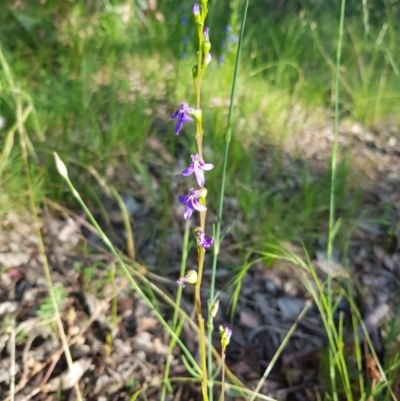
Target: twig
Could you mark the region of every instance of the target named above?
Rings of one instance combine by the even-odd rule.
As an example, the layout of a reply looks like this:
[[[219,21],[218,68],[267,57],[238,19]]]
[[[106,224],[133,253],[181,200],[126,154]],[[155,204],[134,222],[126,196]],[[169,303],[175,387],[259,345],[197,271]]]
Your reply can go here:
[[[16,338],[16,334],[14,324],[11,330],[10,339],[11,354],[10,357],[11,361],[10,372],[10,395],[11,401],[14,401],[15,397],[15,380],[16,368],[15,359],[16,355],[15,354]]]

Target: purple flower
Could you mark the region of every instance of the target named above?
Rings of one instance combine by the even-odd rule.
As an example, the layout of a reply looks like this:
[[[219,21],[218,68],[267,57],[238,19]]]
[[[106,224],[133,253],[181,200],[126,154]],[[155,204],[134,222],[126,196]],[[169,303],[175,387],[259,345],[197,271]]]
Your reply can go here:
[[[188,176],[194,173],[198,184],[201,187],[203,187],[205,183],[204,172],[213,169],[214,165],[209,163],[205,163],[201,160],[199,154],[194,154],[196,155],[191,155],[192,161],[192,162],[189,167],[182,171],[182,175],[184,176]]]
[[[228,327],[223,328],[223,326],[220,326],[219,328],[221,335],[221,336],[225,336],[229,338],[232,336],[232,329],[227,326]]]
[[[174,131],[177,136],[182,128],[183,124],[183,123],[190,122],[194,120],[188,115],[191,111],[191,109],[188,105],[187,103],[182,103],[179,110],[172,114],[171,117],[173,119],[177,118],[177,122]]]
[[[209,27],[205,26],[203,29],[203,37],[206,42],[209,42]]]
[[[232,335],[232,331],[229,327],[225,327],[225,329],[222,325],[220,326],[219,327],[219,331],[221,338],[221,339],[222,348],[225,350],[229,343]]]
[[[235,43],[238,41],[238,36],[236,34],[232,34],[228,36],[230,37],[228,38],[230,43],[234,44]]]
[[[204,232],[203,231],[199,231],[197,232],[198,242],[197,240],[198,245],[205,249],[210,248],[213,243],[213,237],[209,238],[206,237]]]
[[[193,12],[194,16],[199,16],[200,14],[200,9],[199,4],[195,3],[193,6]]]
[[[204,189],[196,190],[194,188],[190,188],[189,195],[180,195],[178,198],[179,202],[184,203],[186,204],[186,208],[184,213],[184,217],[187,221],[191,216],[194,210],[196,210],[200,212],[206,211],[208,209],[197,201],[202,196]]]

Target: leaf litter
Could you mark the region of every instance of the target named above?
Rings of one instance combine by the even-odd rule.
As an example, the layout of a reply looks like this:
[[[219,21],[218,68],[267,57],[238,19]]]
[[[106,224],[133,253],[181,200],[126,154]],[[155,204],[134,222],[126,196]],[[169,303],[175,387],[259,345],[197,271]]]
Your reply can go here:
[[[168,348],[168,337],[146,304],[131,291],[123,276],[110,283],[109,272],[115,261],[104,249],[82,214],[78,215],[49,203],[50,210],[44,217],[41,227],[35,226],[29,215],[7,214],[0,224],[0,319],[0,399],[10,400],[11,366],[14,366],[15,400],[50,400],[61,394],[61,399],[73,399],[76,383],[88,400],[128,400],[135,392],[143,392],[149,400],[158,400]],[[227,366],[247,387],[255,389],[266,368],[307,302],[311,299],[304,287],[304,280],[313,285],[311,277],[291,262],[277,259],[269,267],[262,260],[254,264],[244,277],[235,309],[231,314],[232,291],[227,284],[232,277],[232,266],[240,266],[241,260],[233,236],[228,234],[224,240],[217,280],[221,289],[219,310],[214,324],[232,325],[234,333],[227,351]],[[351,275],[360,290],[356,298],[366,328],[381,359],[392,349],[385,350],[385,338],[388,334],[387,324],[395,311],[400,272],[400,255],[395,235],[388,235],[384,225],[361,219],[355,227],[345,265],[339,253],[335,253],[333,264],[338,280],[349,272],[347,265],[351,265]],[[317,399],[324,389],[321,385],[319,369],[323,361],[327,338],[318,309],[313,303],[305,317],[301,320],[263,386],[261,393],[280,400]],[[124,202],[129,203],[140,259],[149,265],[155,265],[160,256],[154,242],[155,232],[160,228],[155,204],[125,195]],[[35,232],[42,230],[52,268],[52,281],[55,286],[61,285],[65,292],[60,302],[60,310],[73,360],[73,370],[68,369],[53,315],[49,312],[39,313],[48,298]],[[380,166],[379,170],[367,174],[382,177],[363,200],[368,215],[379,214],[381,208],[389,205],[394,221],[398,221],[400,202],[392,176],[385,177],[386,169]],[[143,268],[157,283],[167,296],[174,297],[176,286],[172,278],[178,275],[181,239],[180,224],[173,220],[175,236],[169,236],[167,264],[174,267],[161,277]],[[114,231],[116,243],[123,248],[124,236],[118,207],[112,202],[106,207],[112,217],[108,228]],[[327,277],[327,259],[323,246],[317,247],[311,259],[322,281]],[[201,399],[198,387],[189,383],[177,382],[176,393],[182,400]],[[338,306],[345,320],[345,339],[348,347],[355,337],[350,322],[350,305],[344,299]],[[190,325],[184,323],[181,338],[197,359],[197,334]],[[177,378],[187,374],[176,346],[171,355],[171,377]],[[245,235],[251,232],[243,216],[239,217],[237,199],[231,198],[231,218]],[[186,286],[181,308],[190,315],[193,310],[192,287]],[[381,378],[374,362],[367,353],[365,374],[377,382]],[[168,154],[156,139],[151,139],[151,151],[167,160]],[[163,301],[151,294],[168,321],[172,320],[172,312]],[[304,261],[304,250],[292,242],[286,247]],[[117,293],[117,324],[112,323],[112,298]],[[393,148],[398,145],[389,139],[391,163],[395,155]],[[359,326],[356,333],[361,342],[365,339],[363,328]],[[206,297],[209,271],[205,271],[204,293]],[[89,243],[89,252],[82,252],[80,244]],[[399,393],[399,379],[392,383],[393,390]],[[242,399],[230,392],[225,399]],[[399,346],[397,337],[392,343],[393,349]],[[218,334],[213,340],[218,349]],[[151,185],[159,179],[152,175]],[[12,347],[16,358],[11,361]],[[373,148],[383,151],[376,143]],[[362,135],[357,127],[356,137]],[[181,211],[176,210],[177,219]]]

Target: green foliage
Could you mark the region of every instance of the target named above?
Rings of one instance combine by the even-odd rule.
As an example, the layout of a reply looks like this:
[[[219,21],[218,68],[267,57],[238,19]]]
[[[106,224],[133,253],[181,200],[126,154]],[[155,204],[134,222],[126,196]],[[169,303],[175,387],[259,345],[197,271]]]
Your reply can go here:
[[[169,148],[171,142],[164,133],[173,131],[168,123],[169,113],[181,99],[188,99],[191,90],[190,79],[179,79],[181,71],[185,74],[194,62],[193,58],[178,60],[185,50],[182,44],[189,30],[179,19],[191,17],[191,7],[180,8],[177,1],[161,2],[157,11],[146,10],[144,5],[127,6],[123,1],[97,2],[90,7],[83,1],[61,2],[48,1],[43,4],[27,3],[24,7],[12,9],[2,3],[0,41],[14,79],[32,101],[38,117],[31,115],[26,122],[28,131],[35,134],[41,126],[46,142],[38,142],[39,135],[31,134],[41,162],[43,192],[65,197],[62,187],[54,188],[54,167],[47,154],[55,150],[80,164],[92,165],[101,174],[124,163],[133,174],[140,174],[151,199],[156,197],[142,152],[147,136],[155,136]],[[336,22],[330,15],[337,12],[337,3],[320,5],[310,0],[301,2],[285,2],[285,12],[275,9],[271,3],[255,2],[250,7],[248,28],[245,38],[243,72],[239,78],[235,122],[235,131],[228,173],[229,182],[237,181],[241,188],[240,205],[249,219],[255,210],[277,210],[276,220],[280,220],[285,205],[277,194],[271,196],[267,187],[254,188],[252,178],[255,170],[252,154],[260,139],[277,141],[289,134],[287,126],[291,108],[297,104],[313,113],[315,105],[331,105],[331,81],[336,40]],[[394,38],[399,24],[395,17],[397,4],[384,3],[381,7],[369,4],[369,34],[365,34],[363,12],[361,6],[350,6],[344,44],[341,80],[345,92],[341,100],[341,112],[374,124],[394,112],[400,88],[396,73],[398,61]],[[226,56],[220,44],[227,39],[225,26],[235,24],[241,9],[235,1],[229,9],[223,3],[210,4],[210,20],[214,59],[204,83],[207,113],[212,117],[205,122],[211,149],[221,149],[232,71],[232,62],[218,63],[218,56]],[[7,196],[2,205],[20,198],[25,183],[18,172],[19,151],[13,149],[6,173],[0,176]],[[0,71],[0,114],[6,119],[7,129],[15,120],[15,107],[4,71]],[[302,183],[304,197],[296,194],[291,202],[306,211],[303,220],[310,221],[308,212],[321,211],[313,186]],[[69,171],[85,195],[92,197],[94,192],[87,189],[87,178],[78,166]],[[272,168],[279,172],[281,163],[278,155]],[[269,184],[277,180],[275,175],[269,172]],[[303,174],[314,180],[313,173],[306,170]],[[192,46],[191,36],[186,46]],[[177,139],[185,144],[185,137]],[[212,76],[213,84],[207,85]]]
[[[172,196],[169,173],[157,177],[158,191],[150,162],[166,171],[176,168],[166,162],[151,161],[144,150],[149,136],[172,154],[181,146],[194,151],[184,132],[175,142],[172,125],[168,121],[170,113],[182,99],[191,100],[190,70],[194,62],[194,36],[181,19],[191,17],[191,6],[174,0],[160,2],[157,10],[146,9],[146,2],[105,1],[64,1],[48,0],[44,2],[23,2],[23,6],[11,8],[5,1],[0,3],[0,114],[5,124],[0,129],[0,215],[26,202],[27,184],[18,138],[18,107],[27,112],[24,128],[32,144],[30,171],[36,191],[70,204],[75,201],[59,178],[48,155],[56,151],[68,162],[69,174],[83,196],[101,208],[101,187],[89,170],[93,168],[101,176],[117,170],[113,184],[117,189],[130,187],[130,180],[117,173],[122,165],[130,176],[138,177],[144,194],[163,216],[166,237]],[[234,135],[230,149],[226,195],[233,200],[227,216],[236,216],[247,224],[239,230],[229,230],[237,222],[228,220],[224,234],[232,235],[246,262],[234,273],[232,305],[234,309],[239,297],[242,279],[254,262],[245,249],[250,237],[270,263],[275,258],[288,258],[313,275],[319,291],[313,293],[324,319],[333,349],[338,351],[338,359],[333,361],[338,377],[330,381],[331,391],[352,398],[348,380],[351,372],[360,370],[360,350],[355,346],[355,360],[344,360],[341,324],[331,325],[334,305],[330,305],[312,267],[280,250],[271,256],[271,241],[295,241],[311,249],[316,240],[325,242],[329,209],[331,170],[315,171],[306,161],[298,160],[294,172],[285,167],[286,152],[280,146],[287,137],[301,135],[289,124],[294,108],[299,107],[305,116],[313,116],[317,105],[332,110],[339,1],[289,0],[282,2],[255,0],[250,7],[234,116]],[[338,104],[341,116],[348,116],[365,124],[399,123],[398,108],[400,93],[400,58],[398,50],[400,2],[382,1],[348,2],[341,65],[339,73],[341,95]],[[211,1],[209,17],[213,59],[204,80],[207,146],[205,154],[216,166],[208,183],[210,203],[217,204],[219,184],[215,171],[221,171],[228,103],[233,71],[234,43],[227,47],[221,45],[229,39],[226,27],[237,33],[240,10],[240,1],[232,0],[229,8],[226,2]],[[344,156],[336,171],[335,204],[338,231],[335,236],[336,246],[345,250],[357,219],[360,194],[349,190],[348,179],[352,168],[351,161]],[[395,347],[399,323],[393,318],[393,326],[388,328],[388,357],[385,368],[388,379],[399,382],[400,355]],[[37,315],[45,321],[53,319],[55,312],[51,299],[44,298]],[[84,270],[85,287],[89,286],[99,265],[94,265]],[[90,290],[100,292],[105,282],[114,282],[112,273],[99,279]],[[143,284],[142,294],[159,310],[152,288]],[[390,399],[383,381],[372,395],[378,399]],[[62,286],[54,288],[59,309],[67,294]],[[320,372],[332,366],[332,358],[327,350]],[[360,322],[357,309],[352,305],[355,328]],[[351,298],[348,288],[341,288],[341,296]],[[259,145],[266,143],[274,144],[262,152]],[[129,389],[137,384],[133,380],[125,384]],[[273,162],[264,164],[266,155]],[[180,329],[174,324],[175,335]]]
[[[54,305],[50,296],[44,298],[41,304],[38,308],[36,312],[38,317],[45,322],[50,322],[50,326],[55,332],[57,329],[57,322],[54,321],[54,317],[56,316],[56,311]],[[58,311],[61,311],[63,302],[66,300],[68,294],[67,293],[62,285],[54,285],[54,293],[56,301]]]

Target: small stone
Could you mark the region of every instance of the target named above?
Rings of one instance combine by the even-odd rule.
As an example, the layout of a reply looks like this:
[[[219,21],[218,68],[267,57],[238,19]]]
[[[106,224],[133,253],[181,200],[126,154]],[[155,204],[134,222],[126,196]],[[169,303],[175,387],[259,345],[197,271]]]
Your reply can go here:
[[[266,280],[264,285],[266,290],[269,294],[274,295],[277,293],[277,288],[273,280],[267,279],[269,280]]]
[[[282,315],[282,319],[287,321],[294,320],[296,319],[304,307],[304,301],[299,299],[286,297],[281,297],[283,298],[278,298],[277,303]]]
[[[284,286],[284,291],[289,295],[293,297],[296,297],[298,293],[298,288],[297,283],[293,280],[289,280],[285,282],[283,288]]]

